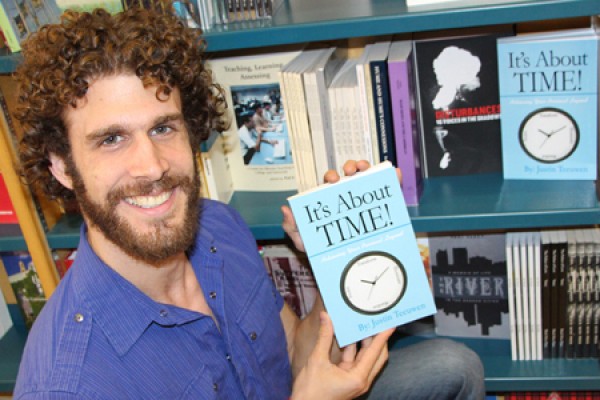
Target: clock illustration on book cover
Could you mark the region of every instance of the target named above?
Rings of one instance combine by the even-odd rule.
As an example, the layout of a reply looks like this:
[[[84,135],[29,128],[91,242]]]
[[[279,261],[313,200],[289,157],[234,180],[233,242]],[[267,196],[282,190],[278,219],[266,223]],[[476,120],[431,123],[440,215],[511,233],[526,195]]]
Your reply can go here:
[[[519,131],[519,138],[521,146],[528,156],[539,162],[548,163],[555,163],[566,159],[573,154],[579,143],[580,135],[579,129],[577,124],[573,117],[563,110],[556,108],[542,108],[532,112],[526,116],[521,125]]]
[[[396,257],[384,252],[367,252],[351,260],[345,268],[341,276],[340,287],[344,302],[354,311],[364,314],[379,314],[392,308],[401,300],[405,292],[407,284],[407,275],[403,265]]]

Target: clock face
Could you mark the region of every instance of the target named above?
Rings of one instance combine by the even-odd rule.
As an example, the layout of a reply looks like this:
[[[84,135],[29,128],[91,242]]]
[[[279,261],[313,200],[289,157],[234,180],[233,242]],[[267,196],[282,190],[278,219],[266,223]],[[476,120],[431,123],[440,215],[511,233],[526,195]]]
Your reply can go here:
[[[536,160],[545,163],[555,163],[563,160],[569,157],[575,150],[579,142],[579,130],[577,124],[569,114],[562,110],[554,108],[543,108],[530,113],[522,122],[519,133],[520,143],[525,152],[531,157]]]
[[[343,299],[353,310],[363,314],[377,314],[388,310],[396,305],[404,295],[407,283],[406,272],[401,262],[389,254],[382,252],[370,252],[361,255],[348,263],[341,277],[341,291]]]

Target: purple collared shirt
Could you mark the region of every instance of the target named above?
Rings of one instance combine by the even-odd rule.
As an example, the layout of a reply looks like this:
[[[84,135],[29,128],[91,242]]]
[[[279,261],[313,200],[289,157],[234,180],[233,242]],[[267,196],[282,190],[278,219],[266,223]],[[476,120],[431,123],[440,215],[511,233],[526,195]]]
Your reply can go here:
[[[45,306],[30,332],[21,364],[13,399],[233,399],[287,399],[291,391],[291,375],[284,331],[279,314],[283,303],[267,274],[250,231],[239,215],[229,207],[209,200],[203,200],[201,206],[200,227],[195,246],[189,257],[218,325],[208,316],[170,305],[155,302],[101,261],[89,246],[84,225],[75,262]]]

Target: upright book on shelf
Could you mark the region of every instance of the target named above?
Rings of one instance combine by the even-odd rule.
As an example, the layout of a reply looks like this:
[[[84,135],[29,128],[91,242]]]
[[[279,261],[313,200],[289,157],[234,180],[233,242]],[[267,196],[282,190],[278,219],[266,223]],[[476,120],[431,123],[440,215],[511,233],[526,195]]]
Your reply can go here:
[[[506,339],[510,338],[510,330],[507,280],[505,238],[505,234],[489,234],[485,235],[439,236],[429,236],[433,288],[437,310],[435,317],[436,333],[444,336]]]
[[[279,70],[298,55],[300,50],[292,51],[268,52],[247,56],[212,58],[206,61],[208,68],[212,70],[216,82],[224,88],[227,102],[230,106],[227,110],[231,125],[224,133],[225,142],[232,175],[234,191],[289,191],[296,190],[296,179],[286,119],[286,105],[281,103],[281,92],[279,80]],[[268,104],[278,111],[277,121],[265,121],[264,114],[255,118],[257,108],[261,108]],[[259,135],[257,131],[257,121],[264,123],[265,132]],[[250,122],[243,123],[248,117],[252,117]]]
[[[7,236],[18,236],[23,235],[19,225],[17,216],[13,205],[9,195],[8,189],[4,181],[2,174],[0,172],[0,237]]]
[[[324,304],[332,319],[336,337],[340,346],[344,346],[387,329],[398,326],[435,313],[435,306],[427,277],[395,169],[390,162],[384,162],[354,176],[345,178],[334,184],[326,184],[287,199],[293,212],[309,258]]]
[[[204,179],[202,183],[205,187],[208,197],[225,203],[229,202],[233,194],[233,183],[228,159],[225,148],[223,136],[217,132],[212,132],[208,139],[202,143],[199,156],[202,164],[203,177]]]
[[[317,285],[309,263],[305,253],[301,253],[284,244],[269,244],[260,247],[264,263],[267,270],[277,289],[286,302],[298,316],[301,320],[311,311],[317,296]]]
[[[498,86],[498,73],[496,47],[496,40],[499,34],[493,33],[487,33],[444,38],[420,39],[414,41],[414,50],[418,114],[421,133],[421,148],[423,159],[424,174],[429,177],[476,174],[481,173],[498,173],[502,171],[500,128],[500,106]]]
[[[413,68],[412,59],[412,40],[398,40],[391,43],[388,59],[388,72],[392,119],[393,123],[394,144],[396,149],[396,165],[402,172],[402,188],[406,204],[410,206],[418,205],[423,186],[418,126],[417,126]]]
[[[536,179],[593,180],[597,178],[598,127],[598,35],[592,28],[558,31],[542,34],[528,34],[498,39],[498,59],[501,105],[502,148],[505,179]]]
[[[0,253],[0,257],[7,273],[8,277],[24,319],[26,326],[30,328],[46,302],[46,299],[42,288],[40,280],[29,253],[24,251],[16,251],[14,252],[4,252]]]

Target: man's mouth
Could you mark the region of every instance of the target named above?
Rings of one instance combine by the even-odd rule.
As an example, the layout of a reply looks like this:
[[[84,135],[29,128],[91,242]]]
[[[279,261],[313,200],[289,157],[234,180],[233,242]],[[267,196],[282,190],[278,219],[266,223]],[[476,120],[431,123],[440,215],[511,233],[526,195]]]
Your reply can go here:
[[[141,196],[125,197],[124,200],[127,203],[134,206],[147,209],[150,208],[157,207],[165,203],[169,199],[173,192],[171,191],[166,191],[154,196],[149,195],[145,196]]]

